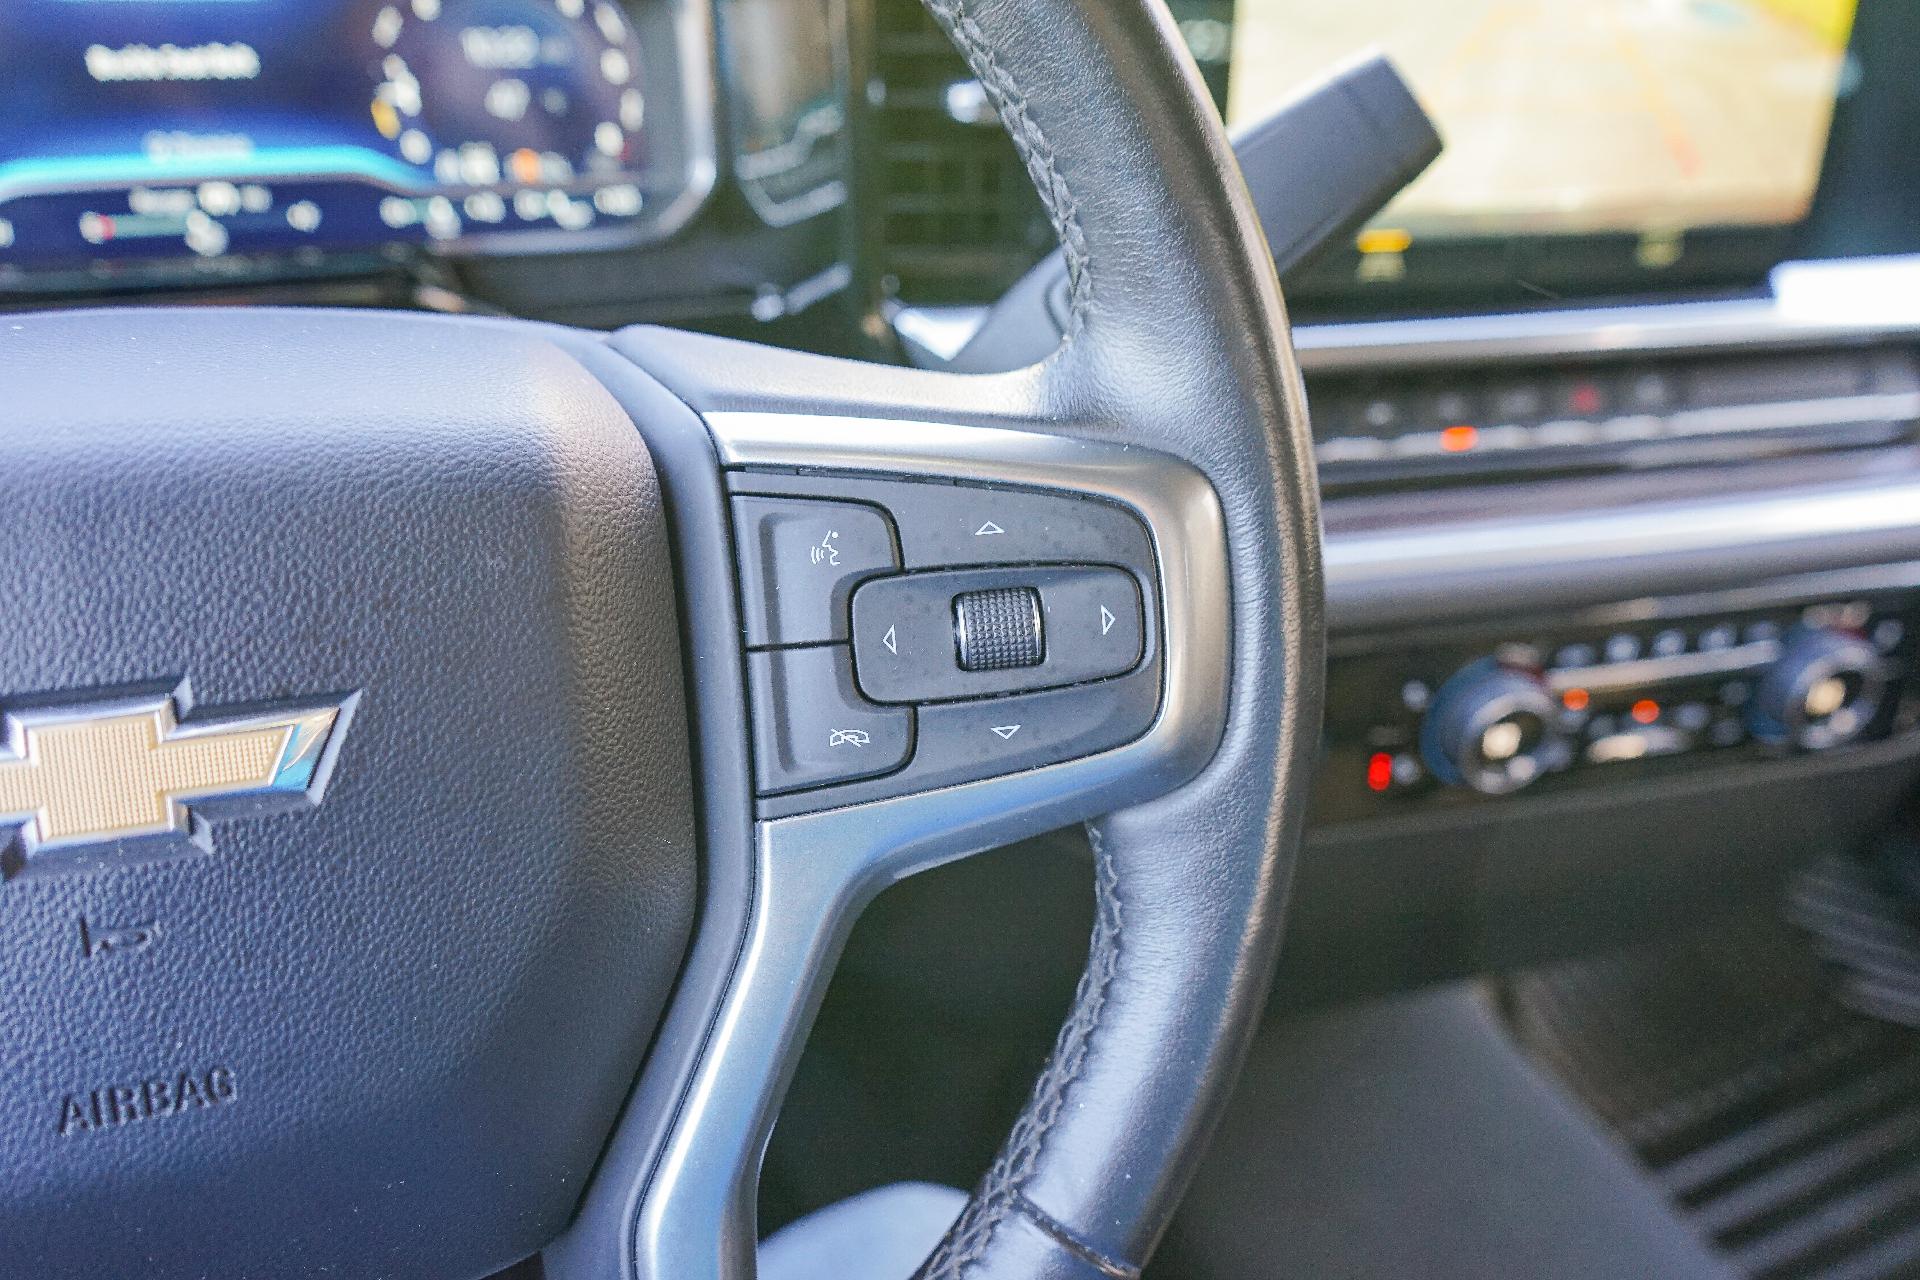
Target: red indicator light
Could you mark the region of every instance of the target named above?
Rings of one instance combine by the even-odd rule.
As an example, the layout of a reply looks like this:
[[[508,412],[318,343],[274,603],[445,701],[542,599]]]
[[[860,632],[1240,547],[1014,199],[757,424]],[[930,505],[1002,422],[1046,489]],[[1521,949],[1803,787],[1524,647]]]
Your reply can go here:
[[[1570,688],[1563,693],[1562,700],[1563,704],[1568,710],[1577,712],[1587,709],[1591,701],[1589,692],[1582,688]]]
[[[1393,782],[1394,760],[1390,753],[1380,752],[1372,755],[1369,759],[1367,771],[1367,784],[1372,791],[1383,792],[1389,789]]]
[[[1470,451],[1477,445],[1479,433],[1476,427],[1469,425],[1456,425],[1444,429],[1441,433],[1440,443],[1443,450],[1456,453]]]
[[[1579,383],[1571,389],[1568,399],[1569,408],[1575,413],[1583,415],[1591,415],[1599,412],[1602,406],[1602,396],[1599,387],[1592,383]]]
[[[1650,725],[1656,722],[1660,715],[1660,707],[1656,701],[1649,699],[1643,699],[1634,703],[1630,711],[1631,719],[1642,725]]]

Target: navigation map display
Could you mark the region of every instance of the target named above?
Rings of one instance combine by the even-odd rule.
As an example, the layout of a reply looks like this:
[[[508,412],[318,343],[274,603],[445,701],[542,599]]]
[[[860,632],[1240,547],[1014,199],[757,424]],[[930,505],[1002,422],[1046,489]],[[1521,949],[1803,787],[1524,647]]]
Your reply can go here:
[[[1803,220],[1814,196],[1837,96],[1847,87],[1846,47],[1857,0],[1261,0],[1240,0],[1235,9],[1228,106],[1230,124],[1250,124],[1332,65],[1377,44],[1392,56],[1438,125],[1447,145],[1443,156],[1374,222],[1373,248],[1389,251],[1432,238],[1570,235],[1628,232],[1645,238],[1648,267],[1695,227],[1773,227]]]

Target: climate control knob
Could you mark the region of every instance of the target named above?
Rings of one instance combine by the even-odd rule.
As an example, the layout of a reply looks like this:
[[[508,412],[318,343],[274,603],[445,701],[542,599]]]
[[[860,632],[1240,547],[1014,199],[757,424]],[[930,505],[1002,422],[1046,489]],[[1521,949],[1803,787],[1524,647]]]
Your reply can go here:
[[[1558,703],[1535,675],[1486,659],[1463,668],[1441,687],[1421,727],[1421,750],[1429,768],[1439,780],[1487,794],[1504,794],[1520,789],[1569,759],[1567,744],[1557,728]]]
[[[1886,660],[1867,639],[1850,632],[1827,628],[1802,627],[1789,634],[1783,654],[1761,678],[1751,703],[1749,730],[1762,741],[1819,751],[1850,742],[1868,730],[1881,705],[1889,683]]]

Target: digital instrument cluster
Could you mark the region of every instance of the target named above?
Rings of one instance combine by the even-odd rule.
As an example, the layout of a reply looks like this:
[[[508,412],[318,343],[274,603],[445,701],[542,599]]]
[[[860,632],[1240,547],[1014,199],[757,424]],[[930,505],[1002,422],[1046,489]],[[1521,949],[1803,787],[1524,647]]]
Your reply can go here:
[[[140,0],[0,0],[0,272],[15,278],[46,267],[426,245],[508,251],[639,243],[668,234],[697,210],[715,181],[709,17],[699,0]]]

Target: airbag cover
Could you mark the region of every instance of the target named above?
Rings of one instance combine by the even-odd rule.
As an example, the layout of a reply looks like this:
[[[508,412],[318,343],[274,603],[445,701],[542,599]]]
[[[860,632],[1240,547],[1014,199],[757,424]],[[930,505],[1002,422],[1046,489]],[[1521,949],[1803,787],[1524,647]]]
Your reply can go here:
[[[191,830],[25,855],[17,821],[0,814],[7,873],[0,883],[0,1276],[479,1276],[535,1251],[565,1224],[632,1081],[684,948],[694,899],[692,800],[669,546],[654,473],[636,427],[581,367],[530,327],[372,314],[207,310],[0,317],[0,713],[174,692],[182,726],[232,710],[333,704],[347,708],[318,798],[195,808]],[[67,781],[85,789],[112,785],[98,760]]]

